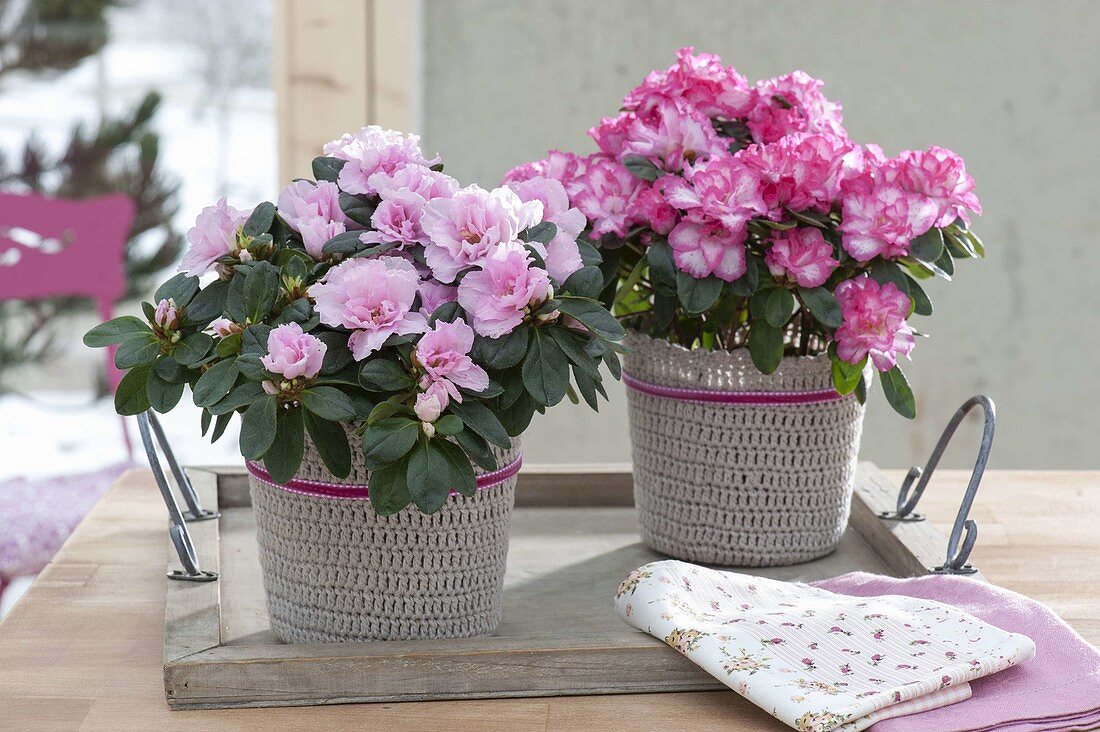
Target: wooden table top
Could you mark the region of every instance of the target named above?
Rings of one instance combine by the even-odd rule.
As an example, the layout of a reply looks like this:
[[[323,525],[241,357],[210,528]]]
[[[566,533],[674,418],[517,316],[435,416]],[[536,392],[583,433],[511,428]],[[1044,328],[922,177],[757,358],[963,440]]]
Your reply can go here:
[[[688,720],[692,730],[788,729],[732,692],[657,694],[170,712],[165,703],[162,674],[166,513],[147,471],[126,473],[93,510],[0,626],[0,730],[107,730],[304,729],[421,729],[476,730],[681,729]],[[1100,642],[1100,472],[992,471],[986,475],[972,515],[979,524],[979,539],[972,559],[989,580],[1047,603],[1095,646]],[[939,471],[920,507],[947,534],[969,472]]]

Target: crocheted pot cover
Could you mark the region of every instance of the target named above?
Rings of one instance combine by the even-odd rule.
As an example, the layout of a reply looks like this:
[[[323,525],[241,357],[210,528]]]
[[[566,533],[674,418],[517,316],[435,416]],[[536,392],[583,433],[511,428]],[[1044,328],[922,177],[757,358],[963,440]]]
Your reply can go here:
[[[513,470],[511,476],[479,490],[473,498],[454,494],[438,513],[426,516],[413,506],[387,518],[376,515],[368,500],[311,495],[276,486],[256,474],[250,475],[251,496],[256,518],[259,553],[272,631],[284,642],[303,643],[468,637],[493,633],[500,619],[502,589],[516,481]],[[307,434],[305,456],[296,480],[366,486],[371,473],[364,465],[358,437],[351,435],[353,469],[345,480],[329,474]],[[494,450],[500,469],[518,462],[520,451],[518,438],[509,450]]]
[[[623,380],[627,381],[636,506],[643,540],[657,551],[683,560],[733,566],[777,566],[809,561],[834,550],[847,525],[864,409],[853,396],[840,397],[833,389],[828,357],[786,357],[773,375],[759,374],[745,348],[730,352],[690,350],[631,332],[625,342],[633,351],[625,356]]]

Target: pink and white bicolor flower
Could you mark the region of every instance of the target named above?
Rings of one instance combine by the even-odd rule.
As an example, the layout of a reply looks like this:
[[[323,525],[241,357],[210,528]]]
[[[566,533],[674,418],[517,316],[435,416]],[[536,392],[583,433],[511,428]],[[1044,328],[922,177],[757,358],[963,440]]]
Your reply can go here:
[[[715,222],[683,220],[669,233],[669,244],[673,251],[673,260],[679,269],[699,279],[712,275],[729,282],[739,279],[746,271],[747,267],[745,246],[746,230],[743,224],[739,231],[732,231]]]

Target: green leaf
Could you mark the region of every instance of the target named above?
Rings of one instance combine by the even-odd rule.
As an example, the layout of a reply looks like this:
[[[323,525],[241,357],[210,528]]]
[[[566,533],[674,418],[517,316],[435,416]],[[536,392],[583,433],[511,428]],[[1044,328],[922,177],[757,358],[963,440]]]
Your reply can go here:
[[[286,306],[272,323],[275,326],[293,322],[301,324],[307,322],[313,315],[313,306],[307,298],[298,298]]]
[[[721,279],[711,276],[700,279],[682,271],[677,271],[676,278],[677,292],[681,305],[688,314],[697,314],[704,313],[714,305],[721,294],[724,283]]]
[[[523,433],[529,427],[534,415],[541,407],[538,403],[525,389],[516,401],[509,407],[500,413],[500,422],[508,435],[517,436]]]
[[[647,258],[639,258],[630,272],[627,278],[620,284],[614,300],[614,304],[621,302],[633,292],[646,268],[647,262]]]
[[[230,412],[218,416],[211,435],[211,442],[212,444],[218,441],[223,434],[233,416],[234,412]]]
[[[221,358],[227,358],[238,355],[241,349],[242,337],[241,333],[233,333],[221,339],[216,344],[215,351],[216,355]]]
[[[562,296],[558,308],[563,313],[571,316],[582,323],[595,335],[608,341],[620,341],[625,335],[625,331],[616,318],[604,308],[602,304],[594,300]]]
[[[458,445],[442,439],[436,439],[431,441],[434,447],[441,451],[449,466],[449,471],[451,476],[450,487],[462,495],[469,497],[473,496],[477,491],[476,479],[470,459]]]
[[[243,226],[243,233],[248,237],[253,238],[268,232],[274,222],[276,211],[275,206],[269,202],[263,202],[255,207]]]
[[[553,338],[564,353],[573,364],[591,377],[597,380],[600,378],[598,361],[585,350],[585,343],[581,338],[569,329],[563,326],[552,326],[542,329],[544,333],[548,333]]]
[[[534,329],[529,343],[528,350],[522,365],[522,374],[524,386],[535,400],[544,406],[553,406],[563,399],[569,386],[568,365],[566,355],[554,339],[541,333],[539,329]]]
[[[442,450],[438,448],[433,440],[420,440],[409,457],[406,477],[408,488],[414,502],[423,513],[430,514],[437,512],[447,501],[452,485],[451,466]]]
[[[799,288],[799,295],[803,303],[812,315],[822,324],[833,329],[838,328],[842,325],[843,319],[841,308],[834,295],[824,287]]]
[[[328,181],[336,184],[340,172],[346,161],[331,157],[325,156],[313,158],[312,165],[312,170],[314,177],[317,181]]]
[[[599,267],[591,265],[582,267],[570,275],[562,285],[563,292],[587,297],[596,298],[604,287],[603,275]],[[644,263],[639,260],[636,270]]]
[[[910,281],[910,296],[914,305],[914,312],[918,315],[927,316],[933,314],[933,305],[929,298],[921,286],[915,281]]]
[[[253,403],[243,412],[239,441],[239,445],[242,456],[248,460],[257,460],[262,458],[268,451],[274,442],[277,430],[277,417],[278,407],[276,397],[269,395]]]
[[[546,244],[553,240],[557,233],[557,226],[553,223],[549,221],[544,221],[527,228],[523,235],[525,241]]]
[[[915,398],[907,379],[899,367],[895,365],[891,370],[880,373],[880,379],[886,399],[898,414],[909,419],[915,418],[916,414]]]
[[[765,320],[775,328],[781,328],[789,321],[795,306],[795,299],[791,292],[784,287],[779,287],[772,290],[768,297],[765,309]]]
[[[185,384],[189,382],[194,372],[181,366],[174,358],[168,357],[162,357],[157,360],[154,367],[154,371],[163,380],[175,384]]]
[[[460,418],[453,414],[447,414],[436,420],[433,425],[437,433],[446,436],[452,436],[456,435],[463,430],[464,426]]]
[[[395,463],[383,466],[372,471],[368,487],[372,507],[377,514],[384,516],[396,514],[405,508],[412,500],[407,484],[408,460],[403,459]]]
[[[231,320],[237,323],[244,324],[249,315],[246,308],[244,291],[248,276],[239,268],[234,270],[234,273],[227,286],[224,310]]]
[[[194,325],[204,326],[216,318],[221,317],[225,309],[230,282],[219,278],[202,289],[187,306],[185,310],[185,317],[187,322]]]
[[[784,351],[784,340],[783,331],[778,328],[773,327],[765,321],[757,320],[751,327],[748,343],[751,358],[759,371],[765,374],[773,373],[778,367],[782,359]]]
[[[869,271],[870,276],[880,284],[892,283],[904,294],[908,297],[909,291],[909,284],[912,280],[907,276],[896,263],[880,259],[876,259],[872,265]]]
[[[83,337],[84,345],[91,348],[99,348],[120,343],[131,336],[146,333],[152,334],[149,326],[139,318],[132,316],[121,316],[98,325],[87,332]]]
[[[497,462],[486,440],[470,430],[462,430],[454,436],[456,440],[471,460],[483,469],[489,471],[496,470],[498,466]]]
[[[315,386],[304,390],[301,394],[301,402],[305,408],[322,419],[338,422],[352,420],[356,415],[355,409],[351,400],[345,393],[334,387],[328,386]]]
[[[325,255],[351,255],[364,249],[368,246],[360,240],[361,230],[354,230],[338,234],[324,243],[322,250]]]
[[[305,412],[304,419],[306,429],[317,451],[329,472],[338,478],[345,478],[351,473],[351,452],[346,432],[339,423],[321,418],[310,412]]]
[[[261,384],[254,381],[246,381],[234,386],[227,395],[207,409],[212,415],[219,415],[229,413],[241,408],[252,404],[257,400],[266,396]]]
[[[950,280],[954,273],[955,269],[954,263],[949,253],[945,250],[941,256],[933,263],[934,268],[938,269],[937,274],[945,279]]]
[[[408,453],[416,442],[421,429],[418,422],[404,417],[391,417],[380,421],[372,425],[363,433],[362,444],[364,455],[369,462],[375,465],[383,465],[394,462]]]
[[[274,305],[280,294],[279,271],[269,262],[261,261],[256,263],[247,276],[244,287],[245,312],[252,323],[259,323],[265,319]]]
[[[910,242],[909,251],[909,256],[924,262],[936,262],[942,255],[944,251],[944,237],[942,231],[936,228],[932,228]]]
[[[364,362],[359,371],[359,382],[365,390],[377,392],[395,392],[413,387],[414,382],[400,363],[384,358],[375,358]]]
[[[172,299],[177,307],[187,306],[199,291],[200,284],[198,278],[179,273],[168,280],[159,287],[154,295],[154,300],[156,304],[165,299]]]
[[[215,364],[202,374],[193,387],[193,400],[196,406],[205,407],[211,406],[227,395],[234,384],[239,373],[236,359],[226,359]]]
[[[739,297],[750,297],[755,293],[759,286],[760,278],[760,267],[762,266],[758,261],[756,255],[748,255],[746,262],[746,271],[741,277],[734,281],[729,283],[730,292]]]
[[[121,342],[115,354],[114,361],[117,368],[124,370],[143,365],[152,364],[160,354],[160,342],[151,333],[134,333]]]
[[[523,358],[527,350],[530,328],[525,325],[520,325],[510,333],[498,338],[475,337],[472,353],[474,360],[489,368],[497,370],[509,368],[519,363]]]
[[[150,406],[157,412],[166,413],[175,407],[182,396],[185,387],[184,383],[172,383],[161,378],[154,367],[147,376],[147,395]]]
[[[204,437],[210,428],[212,416],[208,410],[200,410],[201,418],[200,417],[201,433]]]
[[[267,471],[277,483],[285,483],[294,477],[299,469],[304,452],[304,418],[302,409],[279,409],[277,413],[277,425],[275,437],[270,449],[264,454],[264,463]]]
[[[372,226],[372,217],[376,209],[376,203],[365,197],[340,192],[339,197],[339,205],[344,214],[353,221],[363,226],[368,227]]]
[[[644,157],[640,156],[627,156],[623,158],[622,163],[630,173],[636,177],[646,181],[653,181],[660,177],[663,173],[656,165]]]
[[[850,363],[839,358],[835,353],[835,348],[831,348],[830,352],[832,377],[834,386],[839,394],[849,394],[857,387],[862,378],[863,370],[867,362],[866,356],[857,364]]]
[[[187,336],[177,343],[173,352],[173,356],[177,362],[184,366],[189,366],[203,360],[209,352],[214,343],[213,338],[205,333],[197,332]]]
[[[501,448],[509,448],[511,444],[508,433],[496,415],[484,404],[478,401],[468,399],[460,403],[452,400],[448,408],[450,412],[458,416],[467,428],[478,435]]]
[[[329,331],[325,331],[313,334],[326,345],[326,351],[320,372],[320,376],[327,376],[338,373],[353,362],[353,358],[348,347],[348,334]]]
[[[677,286],[677,270],[672,255],[672,250],[666,239],[663,238],[652,243],[646,253],[646,259],[649,266],[650,278],[656,291],[660,294],[668,296],[675,294]]]
[[[146,364],[132,369],[123,376],[115,393],[114,400],[115,408],[117,413],[125,416],[136,415],[148,410],[151,406],[148,397],[147,381],[152,368],[152,364]]]
[[[238,368],[241,374],[247,378],[254,381],[261,381],[269,378],[266,370],[261,361],[262,355],[255,353],[244,353],[237,358]]]
[[[461,307],[456,301],[442,303],[434,310],[429,318],[429,326],[434,327],[437,322],[441,322],[452,323],[464,313]]]
[[[599,410],[599,404],[597,396],[597,387],[601,388],[599,379],[593,378],[574,365],[573,369],[574,379],[582,397],[591,409],[598,412]]]
[[[242,337],[242,353],[247,354],[257,354],[262,356],[267,354],[267,343],[273,327],[263,324],[249,325],[243,332]]]

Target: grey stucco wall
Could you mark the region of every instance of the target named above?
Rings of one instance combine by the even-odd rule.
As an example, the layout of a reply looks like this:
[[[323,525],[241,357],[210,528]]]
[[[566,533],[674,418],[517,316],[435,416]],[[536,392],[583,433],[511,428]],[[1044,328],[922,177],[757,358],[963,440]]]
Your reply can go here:
[[[923,462],[954,408],[973,392],[986,392],[997,400],[1001,418],[993,464],[1002,467],[1100,468],[1100,384],[1095,373],[1100,350],[1100,295],[1094,283],[1100,262],[1097,173],[1100,157],[1100,4],[1089,0],[1051,2],[850,0],[845,2],[693,0],[682,2],[647,0],[423,0],[423,131],[426,148],[443,153],[450,173],[490,186],[512,165],[541,156],[549,147],[591,152],[585,130],[601,116],[613,113],[623,94],[653,68],[667,66],[682,44],[717,53],[752,80],[800,68],[826,81],[826,95],[844,103],[846,126],[855,141],[880,143],[888,153],[938,143],[965,156],[987,214],[975,223],[989,247],[987,261],[963,263],[953,284],[938,282],[928,288],[938,311],[916,325],[933,337],[919,341],[909,373],[918,397],[920,415],[914,424],[894,415],[875,390],[866,422],[863,456],[888,467]],[[627,460],[629,449],[622,389],[615,385],[612,403],[597,416],[566,404],[534,424],[526,451],[531,461]],[[969,444],[951,451],[947,464],[960,466],[971,460]],[[960,435],[960,443],[976,442],[976,436]]]

